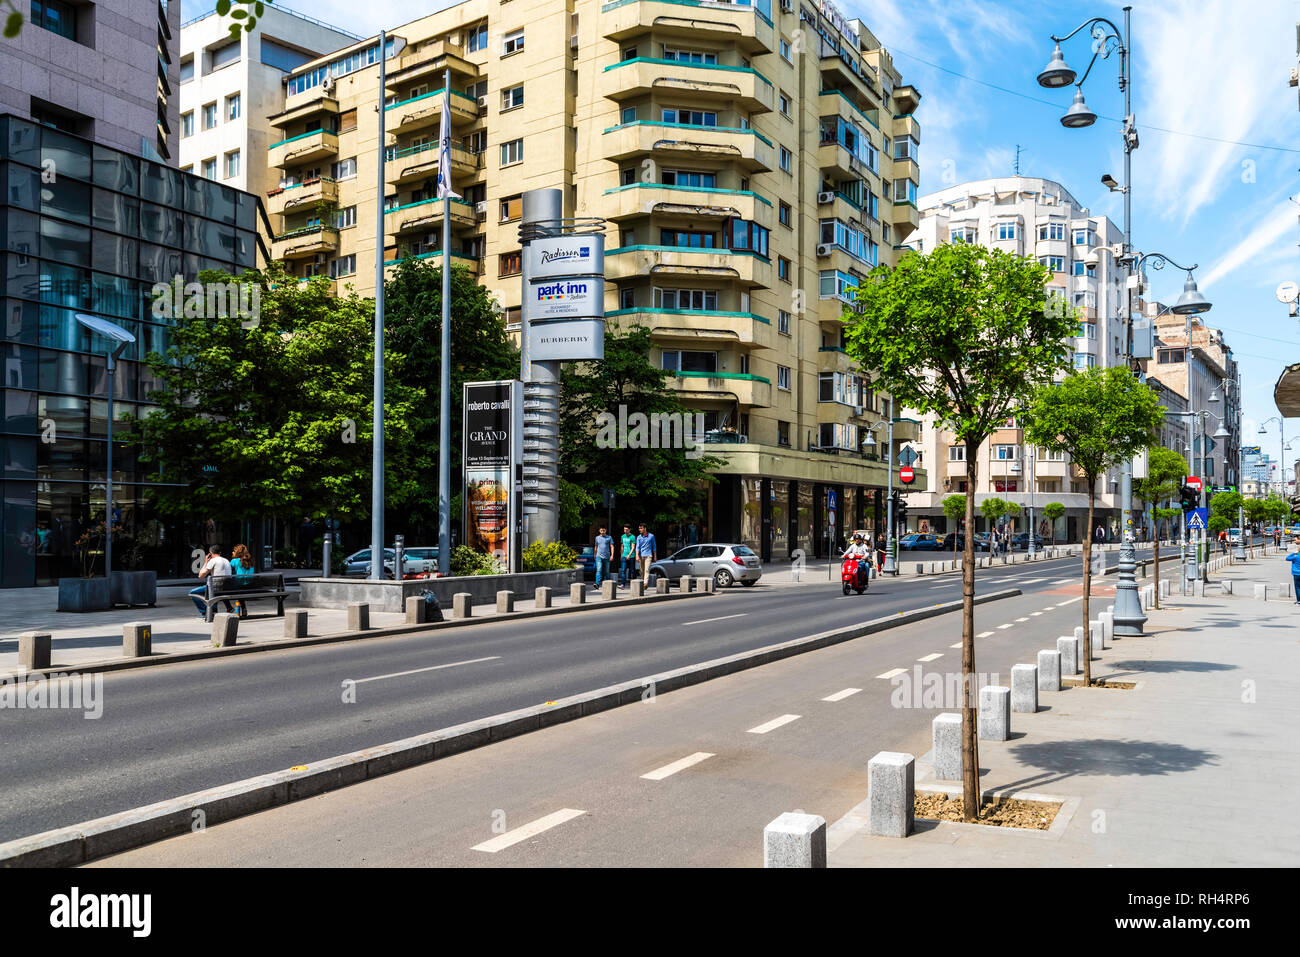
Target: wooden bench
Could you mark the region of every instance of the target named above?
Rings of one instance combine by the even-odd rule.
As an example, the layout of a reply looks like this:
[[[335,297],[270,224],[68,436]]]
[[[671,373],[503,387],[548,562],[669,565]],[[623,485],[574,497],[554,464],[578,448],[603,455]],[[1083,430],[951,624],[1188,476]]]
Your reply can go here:
[[[283,574],[250,574],[252,575],[210,576],[207,580],[207,596],[198,600],[205,602],[206,620],[212,622],[216,605],[224,602],[229,612],[232,602],[244,603],[252,600],[273,599],[277,600],[277,617],[284,617],[284,600],[290,594],[285,590]],[[247,617],[246,605],[241,604],[240,618]]]

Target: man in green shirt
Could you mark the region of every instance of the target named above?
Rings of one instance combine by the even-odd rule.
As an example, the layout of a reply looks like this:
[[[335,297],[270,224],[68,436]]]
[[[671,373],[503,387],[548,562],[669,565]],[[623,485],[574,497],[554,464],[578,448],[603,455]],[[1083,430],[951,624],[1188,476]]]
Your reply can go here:
[[[621,547],[620,586],[626,587],[629,583],[631,577],[635,572],[635,564],[636,560],[635,549],[636,538],[631,532],[631,525],[625,525],[620,539]]]

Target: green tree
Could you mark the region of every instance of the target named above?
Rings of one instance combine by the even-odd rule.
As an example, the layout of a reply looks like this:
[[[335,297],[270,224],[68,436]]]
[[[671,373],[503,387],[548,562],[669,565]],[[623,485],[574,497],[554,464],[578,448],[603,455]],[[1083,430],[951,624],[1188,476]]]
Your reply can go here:
[[[1149,444],[1163,420],[1164,411],[1150,387],[1137,381],[1127,368],[1114,367],[1106,369],[1092,368],[1074,372],[1059,383],[1041,389],[1024,416],[1027,440],[1038,446],[1067,453],[1084,476],[1088,486],[1088,530],[1093,527],[1097,481],[1107,471]],[[1083,665],[1085,686],[1091,684],[1091,650],[1089,620],[1092,535],[1083,536]]]
[[[357,519],[367,516],[371,491],[373,344],[373,302],[352,296],[334,297],[326,280],[298,283],[276,262],[263,271],[247,270],[238,281],[260,285],[260,316],[252,329],[237,314],[180,319],[172,329],[168,354],[150,353],[145,362],[162,387],[148,397],[159,405],[139,421],[134,439],[142,461],[158,466],[160,483],[151,492],[164,513],[248,519],[270,516]],[[419,389],[402,384],[403,356],[388,350],[385,361],[388,375],[385,425],[387,497],[396,506],[415,496],[426,461],[416,453],[410,424],[413,408],[423,397]],[[198,281],[228,283],[233,278],[219,271],[200,272]]]
[[[650,329],[638,326],[623,332],[611,327],[606,332],[603,360],[565,365],[562,378],[560,470],[572,484],[586,491],[593,504],[582,512],[588,521],[595,513],[587,510],[601,500],[604,487],[615,489],[620,510],[638,512],[634,521],[658,526],[700,520],[712,471],[725,463],[715,456],[689,454],[685,448],[630,448],[603,440],[614,428],[602,433],[602,412],[619,421],[620,406],[625,407],[625,420],[636,414],[680,415],[690,411],[666,384],[673,374],[653,367],[649,359],[651,344]]]
[[[434,468],[403,505],[402,519],[427,534],[436,529],[439,511],[436,463],[440,442],[441,402],[442,268],[432,260],[405,259],[398,263],[385,284],[385,324],[386,350],[404,356],[398,378],[409,388],[420,392],[413,410],[414,442]],[[497,312],[493,295],[462,267],[453,267],[450,281],[451,301],[450,425],[452,490],[454,495],[461,483],[463,412],[463,387],[466,382],[519,378],[519,356]],[[453,512],[452,523],[462,520],[459,512]]]
[[[975,244],[941,244],[928,253],[903,256],[896,268],[877,267],[856,290],[858,312],[845,311],[847,350],[864,368],[877,368],[879,382],[900,405],[931,414],[965,446],[967,481],[965,520],[968,532],[973,531],[978,449],[984,440],[1066,364],[1066,339],[1077,332],[1077,316],[1059,297],[1049,301],[1046,290],[1050,272],[1032,260]],[[965,819],[977,820],[979,807],[974,638],[974,535],[965,535],[963,578],[962,668],[967,686],[962,714],[963,802]]]
[[[942,508],[947,521],[953,524],[954,538],[953,552],[955,561],[958,542],[962,536],[963,529],[960,523],[965,519],[966,496],[962,494],[952,494],[942,499]]]
[[[1051,543],[1055,545],[1056,523],[1065,515],[1066,509],[1064,505],[1058,502],[1052,502],[1045,505],[1042,510],[1044,517],[1048,519],[1050,523],[1051,533]]]
[[[1152,508],[1153,540],[1153,555],[1154,581],[1160,581],[1160,506],[1177,495],[1184,478],[1188,473],[1186,460],[1175,451],[1152,444],[1148,451],[1147,477],[1133,482],[1133,493]],[[1159,609],[1159,591],[1157,587],[1154,607]],[[1181,510],[1162,510],[1174,512],[1174,518],[1181,514]]]

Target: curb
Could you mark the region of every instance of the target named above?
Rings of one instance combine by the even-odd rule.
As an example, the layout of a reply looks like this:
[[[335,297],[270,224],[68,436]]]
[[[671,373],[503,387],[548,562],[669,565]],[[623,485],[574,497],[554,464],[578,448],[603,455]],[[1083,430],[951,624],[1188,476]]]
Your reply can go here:
[[[509,712],[326,759],[300,770],[278,771],[0,844],[0,867],[69,867],[199,829],[252,814],[588,715],[645,700],[647,694],[656,695],[961,609],[963,601],[953,601],[796,639],[601,688],[546,704]],[[1021,589],[1013,588],[974,598],[980,604],[1021,595]]]
[[[340,632],[297,639],[268,639],[259,642],[226,647],[158,654],[140,658],[115,658],[23,671],[0,672],[0,678],[36,678],[74,674],[108,672],[233,656],[264,651],[280,650],[374,638],[399,636],[482,624],[616,608],[714,595],[718,592],[693,591],[684,594],[680,593],[627,598],[540,609],[525,610],[484,618],[455,619],[412,625],[399,625],[369,629],[363,632]]]

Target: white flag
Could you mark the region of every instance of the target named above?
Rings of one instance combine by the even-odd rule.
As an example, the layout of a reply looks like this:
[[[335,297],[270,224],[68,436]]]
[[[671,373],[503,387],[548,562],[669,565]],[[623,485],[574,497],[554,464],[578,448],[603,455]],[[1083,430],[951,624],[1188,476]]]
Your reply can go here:
[[[440,199],[447,198],[460,199],[460,196],[452,191],[450,180],[451,151],[451,140],[449,116],[451,106],[450,95],[450,89],[445,89],[443,106],[440,122],[440,150],[438,168],[437,195]]]

